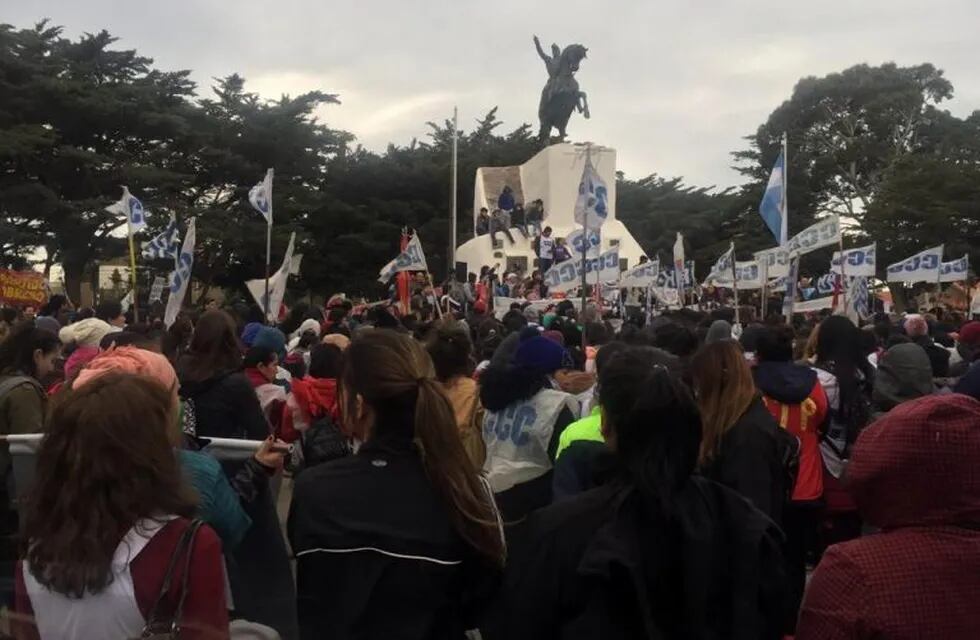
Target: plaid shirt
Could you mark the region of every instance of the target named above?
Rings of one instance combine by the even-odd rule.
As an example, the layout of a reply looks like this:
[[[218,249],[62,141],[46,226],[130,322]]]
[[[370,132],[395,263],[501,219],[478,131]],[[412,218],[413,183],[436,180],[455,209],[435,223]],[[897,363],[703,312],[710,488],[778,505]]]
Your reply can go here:
[[[848,483],[863,517],[883,532],[832,547],[827,551],[813,576],[802,607],[796,640],[951,638],[980,638],[980,402],[963,395],[929,396],[903,404],[866,429],[859,438],[847,474]]]

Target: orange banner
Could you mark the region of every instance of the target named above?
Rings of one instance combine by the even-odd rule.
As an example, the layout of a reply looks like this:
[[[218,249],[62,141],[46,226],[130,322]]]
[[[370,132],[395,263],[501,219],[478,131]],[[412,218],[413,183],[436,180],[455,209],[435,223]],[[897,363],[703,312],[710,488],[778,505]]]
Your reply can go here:
[[[0,301],[9,305],[32,305],[39,306],[47,301],[47,292],[43,275],[33,271],[16,271],[0,269]]]

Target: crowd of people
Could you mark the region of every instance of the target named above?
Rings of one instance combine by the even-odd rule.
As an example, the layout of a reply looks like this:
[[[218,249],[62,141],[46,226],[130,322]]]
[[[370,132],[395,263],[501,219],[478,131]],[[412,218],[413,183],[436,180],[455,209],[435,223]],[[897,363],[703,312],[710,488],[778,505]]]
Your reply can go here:
[[[4,628],[17,639],[218,638],[526,638],[964,638],[980,627],[980,530],[980,320],[878,314],[861,328],[842,315],[797,316],[792,325],[743,317],[739,328],[732,309],[670,312],[650,319],[639,313],[613,323],[598,308],[557,301],[542,312],[519,302],[498,319],[474,276],[462,304],[437,317],[393,314],[385,305],[357,306],[337,295],[321,307],[299,302],[274,326],[255,304],[185,311],[168,330],[157,321],[132,323],[115,302],[78,310],[58,295],[37,312],[3,308],[0,324],[0,433],[41,434],[32,481],[15,476],[7,447],[0,454]],[[247,456],[216,459],[209,444],[219,439],[251,441]],[[285,523],[277,512],[277,496],[289,499]]]

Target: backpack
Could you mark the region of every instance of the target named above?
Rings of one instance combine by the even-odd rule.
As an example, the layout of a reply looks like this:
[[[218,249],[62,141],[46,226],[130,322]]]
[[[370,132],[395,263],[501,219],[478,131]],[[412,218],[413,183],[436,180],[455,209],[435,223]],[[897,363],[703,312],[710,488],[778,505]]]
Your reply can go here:
[[[302,434],[300,444],[301,454],[303,463],[301,468],[310,468],[337,459],[352,455],[353,451],[348,438],[328,414],[317,420]],[[296,474],[300,473],[302,469],[297,468]]]

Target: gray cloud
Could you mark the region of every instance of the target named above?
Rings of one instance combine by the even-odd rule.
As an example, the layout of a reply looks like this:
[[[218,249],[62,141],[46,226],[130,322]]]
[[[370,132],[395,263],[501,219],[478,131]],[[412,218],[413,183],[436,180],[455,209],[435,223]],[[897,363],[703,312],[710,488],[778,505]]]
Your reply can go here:
[[[940,6],[902,0],[826,0],[815,4],[771,0],[584,1],[534,2],[512,0],[439,2],[432,0],[363,0],[359,2],[188,0],[125,2],[110,0],[36,0],[30,3],[2,0],[2,20],[24,27],[45,16],[64,26],[69,35],[106,28],[120,39],[119,46],[135,48],[164,68],[191,68],[203,94],[212,78],[237,71],[248,79],[250,88],[269,97],[315,89],[340,93],[343,105],[324,107],[320,115],[329,125],[350,130],[366,147],[381,151],[388,142],[403,144],[426,133],[425,121],[447,118],[458,103],[464,129],[495,104],[507,128],[536,120],[537,99],[546,74],[530,40],[536,32],[546,44],[581,42],[591,49],[578,78],[590,96],[593,120],[575,119],[569,128],[573,139],[589,139],[619,149],[619,167],[635,178],[652,172],[685,176],[689,183],[727,185],[739,182],[729,156],[790,92],[800,76],[828,74],[859,62],[912,64],[927,61],[945,69],[957,92],[947,108],[961,116],[980,107],[980,71],[976,64],[976,25],[980,23],[980,4],[967,0],[945,0]]]

